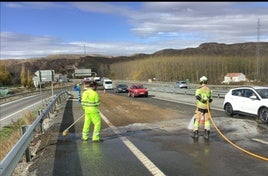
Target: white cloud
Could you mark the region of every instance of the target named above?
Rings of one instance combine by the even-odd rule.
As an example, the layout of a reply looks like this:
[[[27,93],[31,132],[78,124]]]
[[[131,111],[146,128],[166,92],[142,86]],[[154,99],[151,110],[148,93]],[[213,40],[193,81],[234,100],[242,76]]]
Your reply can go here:
[[[8,58],[16,59],[38,57],[43,57],[48,55],[57,54],[67,54],[65,53],[74,54],[84,54],[85,50],[87,54],[96,54],[117,56],[122,55],[131,55],[137,53],[146,53],[148,54],[153,53],[161,49],[172,48],[183,48],[191,46],[195,46],[199,44],[195,42],[194,43],[185,41],[184,40],[184,44],[181,44],[181,39],[180,41],[172,40],[163,42],[161,41],[154,41],[154,45],[151,44],[151,42],[136,43],[132,42],[123,42],[111,43],[107,42],[103,43],[75,42],[71,42],[67,43],[53,37],[45,36],[35,36],[22,34],[12,33],[5,33],[1,33],[1,59]],[[168,47],[172,45],[174,47]],[[89,51],[95,51],[93,52]]]
[[[61,8],[65,7],[65,5],[60,3],[50,2],[6,2],[5,6],[12,8],[22,8],[27,9],[25,8],[31,9],[29,8],[34,9],[39,9],[56,8]]]

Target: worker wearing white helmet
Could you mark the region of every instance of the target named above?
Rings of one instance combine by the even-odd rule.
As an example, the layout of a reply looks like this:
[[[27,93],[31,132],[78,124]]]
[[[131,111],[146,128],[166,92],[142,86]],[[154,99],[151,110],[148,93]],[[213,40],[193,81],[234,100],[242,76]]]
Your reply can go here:
[[[206,76],[202,76],[200,79],[200,83],[204,83],[207,84],[207,80],[208,80]]]
[[[194,138],[198,138],[199,134],[198,133],[200,122],[202,115],[204,115],[205,119],[204,127],[205,131],[204,137],[205,139],[209,139],[210,127],[210,122],[208,113],[209,103],[212,102],[212,93],[211,89],[207,87],[207,82],[208,80],[206,76],[202,76],[200,79],[200,84],[201,86],[197,89],[196,90],[195,96],[197,100],[197,108],[195,112],[195,116],[193,132],[193,136]]]

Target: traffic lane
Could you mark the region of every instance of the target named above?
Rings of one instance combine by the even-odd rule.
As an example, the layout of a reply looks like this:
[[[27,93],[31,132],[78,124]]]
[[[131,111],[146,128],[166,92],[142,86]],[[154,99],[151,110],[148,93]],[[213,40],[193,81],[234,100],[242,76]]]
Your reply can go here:
[[[35,94],[34,96],[24,97],[26,98],[21,99],[11,102],[0,105],[1,111],[1,119],[21,109],[22,109],[36,101],[34,98],[35,96],[36,98]]]
[[[77,100],[69,100],[64,108],[64,112],[59,114],[58,117],[53,117],[52,121],[52,125],[39,139],[42,141],[33,160],[35,161],[29,168],[28,175],[34,174],[42,176],[55,175],[59,176],[70,175],[138,175],[151,175],[148,171],[129,150],[122,142],[119,136],[110,131],[107,125],[104,121],[103,124],[102,137],[106,140],[102,143],[92,143],[90,139],[86,142],[81,141],[81,133],[83,124],[83,120],[77,122],[74,127],[70,128],[69,132],[67,136],[62,136],[62,132],[71,124],[83,114],[83,111],[80,104],[77,103]],[[92,128],[91,133],[92,135]]]
[[[122,175],[136,176],[139,175],[151,175],[150,173],[131,152],[122,142],[120,138],[114,138],[110,139],[106,139],[104,143],[80,143],[81,146],[79,151],[80,159],[84,161],[91,161],[89,162],[82,162],[82,165],[81,165],[83,173],[90,173],[90,175],[102,176],[105,175],[115,175],[113,176]]]
[[[138,97],[134,98],[130,97],[127,96],[127,93],[114,93],[114,92],[110,90],[109,93],[119,96],[126,97],[128,97],[130,101],[133,100],[138,101],[145,102],[149,104],[155,105],[159,108],[168,108],[173,110],[177,110],[178,114],[182,114],[186,115],[185,118],[189,117],[190,119],[194,115],[196,108],[196,100],[191,97],[193,96],[186,96],[190,98],[186,98],[189,100],[182,99],[181,100],[180,95],[167,93],[168,97],[166,95],[164,99],[163,96],[158,96],[157,93],[151,94],[150,93],[148,97]],[[223,109],[221,111],[217,108],[212,108],[211,111],[212,118],[223,117],[230,118],[225,116],[226,115]],[[250,118],[245,116],[242,118]],[[170,96],[174,97],[171,99]],[[176,97],[177,96],[178,98],[173,98]],[[217,105],[217,107],[221,106]],[[173,100],[175,99],[176,101]],[[193,100],[192,102],[190,101]]]
[[[40,107],[41,109],[41,106],[45,106],[45,103],[48,102],[48,97],[49,99],[51,94],[49,92],[45,92],[41,94],[43,95],[34,95],[23,98],[10,102],[0,105],[1,114],[0,119],[0,130],[5,126],[9,125],[13,122],[15,122],[19,119],[22,118],[25,113],[26,112],[30,112],[35,111]]]
[[[234,140],[243,146],[244,144],[249,146],[261,143],[267,144],[268,134],[268,124],[264,124],[257,121],[255,117],[243,115],[235,115],[232,117],[226,116],[224,110],[219,108],[222,104],[222,100],[214,101],[211,111],[211,117],[218,127],[224,133],[230,134],[229,138]],[[185,118],[189,117],[193,117],[196,106],[193,102],[191,107],[190,103],[191,101],[191,96],[185,96],[170,94],[169,93],[163,94],[153,93],[155,94],[148,97],[150,98],[144,98],[142,97],[134,99],[138,101],[143,101],[147,102],[151,104],[159,105],[160,107],[167,108],[167,107],[178,111],[178,115],[182,114],[186,115]],[[213,124],[211,124],[212,132],[214,131],[217,132]],[[231,137],[233,133],[236,138]],[[116,94],[118,95],[125,96],[124,94]],[[158,101],[151,100],[156,98]],[[183,100],[182,97],[187,97]],[[171,101],[167,100],[171,98]],[[234,131],[232,132],[229,131]]]
[[[171,131],[161,130],[137,134],[134,136],[129,136],[129,139],[152,161],[156,164],[161,171],[167,175],[201,175],[199,176],[216,175],[222,176],[237,175],[246,176],[257,175],[264,176],[267,172],[267,162],[259,160],[253,157],[247,155],[242,152],[237,150],[228,144],[222,141],[222,140],[218,135],[212,134],[209,142],[205,142],[203,138],[199,138],[198,142],[194,141],[189,135],[188,130],[177,130]]]
[[[22,117],[23,117],[24,112],[29,112],[35,110],[37,106],[40,106],[42,102],[40,101],[40,97],[37,95],[33,95],[35,96],[31,96],[14,101],[4,104],[0,105],[1,111],[1,116],[0,120],[1,124],[1,128],[11,123],[16,121]]]
[[[55,158],[53,166],[53,172],[47,172],[51,169],[44,169],[45,165],[42,165],[43,169],[38,168],[38,175],[55,175],[59,176],[70,175],[92,175],[96,176],[111,175],[130,175],[134,176],[139,175],[151,175],[149,172],[138,160],[122,142],[118,136],[114,136],[106,137],[104,142],[100,143],[94,143],[90,141],[85,142],[80,140],[80,136],[71,133],[72,138],[67,141],[63,139],[59,139],[61,142],[57,144],[56,149]]]
[[[188,119],[177,119],[168,121],[156,123],[137,123],[119,127],[118,128],[122,133],[121,135],[127,136],[127,138],[161,170],[165,175],[183,175],[210,175],[214,174],[219,175],[261,175],[262,173],[266,173],[267,167],[267,163],[265,162],[249,156],[227,144],[215,131],[211,135],[210,142],[206,142],[201,135],[198,141],[193,140],[190,136],[191,132],[184,127],[188,125]],[[108,141],[112,142],[120,136],[106,136],[105,131],[109,129],[104,129],[103,134],[105,140],[103,144]],[[263,145],[259,145],[259,147],[251,147],[252,151],[258,153],[262,149]],[[267,150],[264,150],[263,154],[267,156]],[[243,168],[246,165],[251,165],[245,169]],[[124,164],[120,167],[126,167]],[[119,150],[123,150],[119,146]],[[118,164],[122,164],[119,160]],[[257,166],[258,170],[254,170]]]
[[[149,90],[149,94],[148,97],[165,100],[173,102],[182,102],[192,105],[196,106],[196,101],[197,101],[194,95],[190,95],[168,92],[161,92],[157,91]],[[224,99],[222,98],[217,98],[215,97],[210,105],[211,107],[212,108],[220,110],[223,110],[223,103]],[[117,93],[117,95],[126,96],[127,96],[127,93]],[[114,93],[114,91],[108,89],[109,93]],[[134,97],[137,98],[143,98],[141,97]]]
[[[261,143],[268,143],[266,136],[268,127],[268,124],[263,124],[256,121],[254,117],[250,116],[246,116],[238,115],[232,117],[226,116],[224,110],[216,107],[220,107],[221,101],[215,101],[211,110],[211,114],[212,118],[215,122],[219,129],[224,129],[228,133],[233,130],[235,136],[245,140],[242,140],[249,143],[251,143],[247,141],[250,140],[254,144],[256,141],[265,140]],[[153,109],[163,109],[168,108],[176,111],[175,115],[169,115],[178,118],[182,115],[186,115],[185,118],[192,118],[196,107],[195,103],[190,104],[191,100],[190,96],[173,95],[168,93],[166,94],[154,94],[156,95],[152,95],[147,98],[143,97],[134,98],[130,97],[127,97],[127,94],[115,94],[129,99],[130,102],[135,101],[146,102],[150,104],[156,105],[157,108]],[[217,131],[215,130],[212,124],[212,130]],[[183,98],[181,97],[185,98],[181,101],[179,101]],[[161,98],[164,97],[165,101]],[[168,101],[169,98],[172,101]],[[254,134],[255,136],[257,138],[254,138]],[[229,137],[232,139],[232,136]],[[160,97],[160,99],[156,99]],[[238,142],[242,142],[241,140]]]
[[[227,137],[231,139],[240,146],[241,146],[250,151],[261,156],[268,156],[267,151],[267,145],[253,141],[253,139],[258,139],[260,138],[267,139],[267,127],[261,124],[257,124],[251,117],[245,118],[235,118],[225,117],[225,113],[222,111],[212,110],[211,113],[215,121],[218,126]],[[164,108],[171,107],[174,109],[180,110],[184,109],[181,112],[187,113],[192,115],[188,109],[189,109],[189,105],[186,105],[178,103],[164,101],[160,100],[156,101],[149,98],[130,98],[131,101],[143,101],[149,102],[151,101],[156,103],[159,107]],[[211,136],[215,135],[219,135],[214,127],[212,125]],[[185,117],[187,122],[184,126],[184,128],[189,121],[189,117]],[[227,143],[223,139],[224,144]],[[181,122],[184,120],[180,120],[180,124]],[[182,113],[178,113],[178,115],[180,114]],[[257,158],[252,157],[255,159]],[[195,108],[192,109],[195,110]],[[237,166],[240,167],[242,166]]]
[[[169,105],[168,106],[174,109],[178,108],[177,103],[188,105],[192,105],[192,109],[188,110],[187,107],[185,110],[185,106],[179,109],[183,112],[187,114],[191,117],[193,116],[196,106],[196,101],[195,96],[170,93],[156,92],[150,92],[148,98],[140,97],[136,97],[135,99],[139,101],[147,101],[150,103],[156,104],[155,101],[151,101],[150,99],[156,99],[160,101],[156,103],[158,104],[162,102]],[[223,117],[227,118],[228,119],[239,119],[250,120],[258,122],[257,126],[267,128],[268,124],[264,124],[260,122],[259,123],[258,117],[243,115],[238,114],[231,117],[226,115],[222,106],[223,104],[223,100],[225,99],[218,98],[214,98],[212,103],[211,104],[211,114],[212,118]],[[116,95],[124,97],[127,97],[127,93],[117,93]],[[110,93],[114,94],[113,90],[109,90],[109,94]],[[129,97],[130,99],[133,97]]]
[[[205,176],[215,174],[220,176],[235,175],[262,175],[263,173],[267,173],[267,163],[246,155],[224,142],[216,133],[212,133],[209,142],[205,142],[201,136],[198,141],[194,141],[190,136],[190,131],[185,129],[185,124],[187,124],[187,120],[181,121],[175,120],[173,121],[156,124],[136,124],[120,127],[120,131],[125,131],[121,135],[125,136],[162,171],[165,175],[203,175]],[[97,145],[96,149],[97,153],[84,153],[80,155],[87,161],[91,158],[90,162],[96,156],[98,162],[89,163],[84,165],[89,170],[85,170],[83,165],[81,168],[87,172],[91,172],[95,175],[151,175],[146,169],[141,171],[140,167],[143,168],[139,161],[137,161],[133,154],[124,146],[117,135],[107,136],[104,135],[105,142]],[[91,145],[85,147],[96,147]],[[249,167],[244,168],[245,164]],[[110,172],[109,170],[114,170],[114,172]],[[125,170],[125,168],[129,168],[129,170]],[[110,163],[117,163],[114,165]],[[98,163],[102,164],[101,167]]]
[[[45,103],[46,99],[48,98],[50,94],[48,93],[43,93],[43,95],[34,95],[19,99],[18,99],[14,101],[10,102],[0,105],[1,111],[1,119],[5,117],[10,115],[11,114],[16,113],[16,112],[26,108],[38,102],[43,100],[44,102],[42,103]]]

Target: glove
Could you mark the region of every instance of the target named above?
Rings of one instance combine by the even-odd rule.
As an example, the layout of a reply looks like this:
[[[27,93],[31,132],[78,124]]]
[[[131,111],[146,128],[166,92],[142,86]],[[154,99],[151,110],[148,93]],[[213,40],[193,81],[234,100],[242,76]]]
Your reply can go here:
[[[201,101],[201,97],[198,95],[196,95],[196,99],[200,101]]]

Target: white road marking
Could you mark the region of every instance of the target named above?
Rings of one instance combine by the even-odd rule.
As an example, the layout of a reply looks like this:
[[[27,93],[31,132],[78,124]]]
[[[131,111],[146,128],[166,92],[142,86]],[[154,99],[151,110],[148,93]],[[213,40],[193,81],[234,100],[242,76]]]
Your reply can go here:
[[[9,118],[10,117],[19,113],[30,108],[31,107],[35,106],[42,103],[44,101],[46,101],[52,97],[49,97],[45,99],[37,102],[22,109],[9,115],[5,117],[0,119],[0,121],[2,121]],[[13,102],[15,101],[11,102],[11,103],[15,103]],[[5,104],[3,105],[8,105],[6,104]]]
[[[151,161],[137,148],[134,144],[125,137],[120,135],[120,132],[117,127],[115,127],[100,111],[100,114],[103,120],[105,121],[115,134],[119,135],[122,141],[129,149],[143,164],[153,175],[158,176],[165,176],[165,174]]]
[[[260,139],[254,138],[251,139],[254,141],[259,142],[265,144],[267,144],[268,146],[268,142]]]
[[[5,103],[1,105],[0,104],[1,109],[2,107],[7,105],[12,104],[15,102],[20,101],[26,99],[31,99],[29,98],[33,97],[37,95],[34,95],[30,96],[22,98],[9,102]]]
[[[26,107],[22,109],[7,116],[1,119],[0,120],[1,121],[7,119],[12,116],[17,114],[25,110],[29,109],[29,108],[41,103],[43,102],[41,101],[38,102],[33,104]]]

